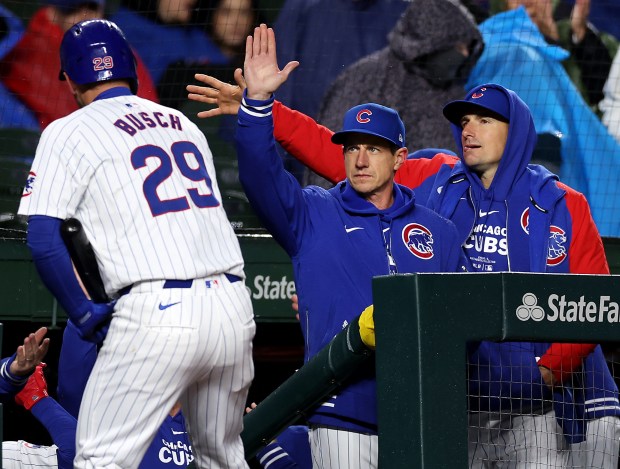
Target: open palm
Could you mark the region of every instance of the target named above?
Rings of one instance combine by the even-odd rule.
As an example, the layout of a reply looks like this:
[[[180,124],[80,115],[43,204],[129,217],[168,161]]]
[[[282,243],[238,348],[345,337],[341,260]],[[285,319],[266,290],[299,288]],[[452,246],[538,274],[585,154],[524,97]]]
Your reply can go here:
[[[260,27],[255,28],[254,35],[247,38],[245,59],[244,66],[244,74],[247,85],[247,96],[252,99],[264,100],[269,98],[279,87],[283,83],[287,80],[289,74],[293,70],[300,64],[296,61],[291,61],[281,71],[278,66],[277,60],[275,34],[272,28],[267,28],[266,24],[261,24]]]

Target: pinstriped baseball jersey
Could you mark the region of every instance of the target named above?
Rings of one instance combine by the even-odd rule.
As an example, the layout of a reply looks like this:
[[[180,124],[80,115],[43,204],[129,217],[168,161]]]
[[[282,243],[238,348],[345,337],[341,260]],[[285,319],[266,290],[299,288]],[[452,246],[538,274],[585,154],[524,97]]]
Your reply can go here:
[[[131,284],[150,279],[184,279],[203,278],[219,272],[226,272],[243,277],[243,262],[238,242],[222,206],[210,149],[204,136],[196,126],[180,112],[134,96],[130,95],[100,99],[62,119],[57,120],[43,132],[18,212],[24,215],[45,215],[62,219],[72,216],[80,220],[96,254],[105,287],[109,294]]]
[[[57,468],[58,466],[56,453],[58,448],[54,445],[50,446],[43,446],[32,444],[22,440],[16,441],[8,441],[2,442],[2,466],[4,469],[51,468]]]

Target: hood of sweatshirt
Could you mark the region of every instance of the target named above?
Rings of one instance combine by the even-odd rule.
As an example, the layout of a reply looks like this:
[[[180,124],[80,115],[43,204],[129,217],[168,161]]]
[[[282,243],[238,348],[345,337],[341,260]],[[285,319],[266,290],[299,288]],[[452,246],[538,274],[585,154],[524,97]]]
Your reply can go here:
[[[476,199],[482,201],[503,201],[508,199],[515,184],[525,173],[537,140],[537,135],[531,113],[528,107],[514,92],[496,84],[484,84],[476,87],[496,88],[507,96],[509,103],[509,127],[506,144],[497,171],[489,188],[484,188],[478,176],[469,169],[465,164],[459,165],[461,170],[468,177],[472,189],[477,195]],[[451,124],[452,129],[458,150],[457,154],[463,161],[463,150],[461,138],[462,129],[455,124]]]
[[[392,205],[387,209],[381,210],[358,194],[346,180],[338,184],[330,191],[339,201],[341,205],[347,212],[358,215],[383,215],[393,219],[415,208],[415,197],[411,189],[396,183],[393,185],[394,201]]]
[[[388,36],[390,51],[401,61],[411,67],[424,68],[423,65],[428,57],[436,53],[453,49],[459,43],[465,45],[469,51],[469,56],[460,72],[464,77],[468,74],[482,52],[483,46],[482,36],[471,14],[461,3],[455,0],[413,0]]]

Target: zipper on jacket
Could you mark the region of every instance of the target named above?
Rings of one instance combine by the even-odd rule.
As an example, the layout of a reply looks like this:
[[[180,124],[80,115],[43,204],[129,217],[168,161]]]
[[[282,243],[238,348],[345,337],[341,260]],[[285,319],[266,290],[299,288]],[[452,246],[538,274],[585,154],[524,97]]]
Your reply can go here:
[[[512,272],[511,266],[511,262],[510,255],[508,238],[509,236],[509,232],[508,228],[509,218],[508,213],[509,213],[507,201],[505,199],[504,204],[505,202],[506,214],[505,222],[506,230],[506,254],[507,258],[508,272]]]
[[[306,346],[305,355],[307,357],[309,357],[309,351],[310,347],[309,342],[310,338],[309,319],[309,312],[307,308],[304,311],[304,317],[305,321],[306,331],[305,348]]]

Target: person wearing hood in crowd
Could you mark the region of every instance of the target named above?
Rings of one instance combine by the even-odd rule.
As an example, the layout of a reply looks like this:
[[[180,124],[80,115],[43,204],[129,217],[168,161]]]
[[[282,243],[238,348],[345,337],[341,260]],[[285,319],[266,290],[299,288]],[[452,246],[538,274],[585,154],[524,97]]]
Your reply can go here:
[[[513,10],[521,6],[525,8],[531,20],[536,26],[548,44],[562,47],[568,54],[562,65],[581,94],[585,102],[594,110],[603,96],[603,86],[611,68],[612,56],[610,51],[618,42],[610,35],[598,30],[589,20],[592,0],[575,0],[572,5],[554,0],[497,0],[496,2],[502,9]]]
[[[562,62],[570,56],[566,51],[547,42],[524,8],[522,7],[494,15],[479,26],[486,45],[483,53],[470,74],[466,85],[471,88],[481,83],[498,83],[516,92],[529,106],[538,134],[548,133],[558,137],[561,151],[561,163],[559,175],[563,182],[581,192],[587,197],[599,231],[604,236],[620,236],[620,146],[583,99],[564,69]]]
[[[413,0],[407,8],[388,36],[388,46],[359,60],[345,69],[330,86],[322,101],[317,121],[329,128],[337,128],[342,119],[344,111],[359,102],[377,102],[397,110],[405,123],[410,149],[437,147],[456,150],[449,126],[439,111],[446,102],[462,97],[468,74],[482,52],[483,46],[482,37],[470,12],[458,0]],[[312,177],[308,182],[317,183]]]
[[[88,19],[102,18],[104,14],[105,0],[46,0],[45,6],[36,11],[31,19],[23,36],[17,44],[4,58],[0,64],[0,76],[6,87],[20,99],[35,115],[42,130],[55,120],[65,116],[79,108],[66,84],[58,80],[60,68],[59,50],[64,32],[76,23]],[[150,76],[140,58],[136,56],[138,76],[140,87],[139,96],[157,102],[157,94]]]

